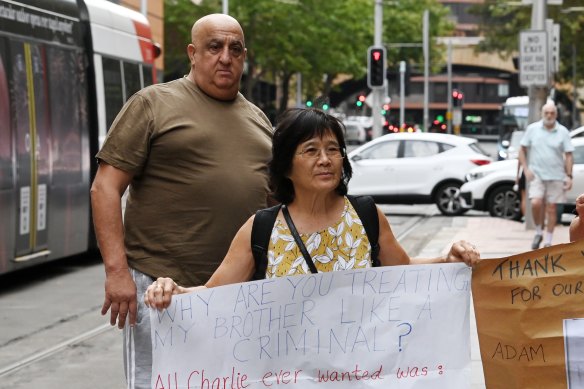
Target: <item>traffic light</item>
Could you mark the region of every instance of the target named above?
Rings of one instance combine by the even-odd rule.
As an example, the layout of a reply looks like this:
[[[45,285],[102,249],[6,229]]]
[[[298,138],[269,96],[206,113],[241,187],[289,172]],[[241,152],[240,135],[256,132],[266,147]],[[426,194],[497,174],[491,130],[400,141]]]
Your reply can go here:
[[[389,114],[390,108],[390,104],[386,104],[388,103],[384,104],[383,104],[381,112],[381,114],[385,116],[388,112]]]
[[[464,97],[463,93],[457,90],[453,90],[452,93],[452,95],[453,107],[457,107],[462,108],[464,99]]]
[[[313,106],[313,102],[311,100],[307,100],[305,105],[309,108]]]
[[[368,52],[368,65],[367,84],[369,88],[383,87],[386,75],[385,65],[385,61],[386,53],[384,47],[369,47]]]
[[[366,96],[362,94],[360,95],[359,95],[357,100],[356,102],[356,106],[360,108],[361,107],[362,107],[366,99]]]

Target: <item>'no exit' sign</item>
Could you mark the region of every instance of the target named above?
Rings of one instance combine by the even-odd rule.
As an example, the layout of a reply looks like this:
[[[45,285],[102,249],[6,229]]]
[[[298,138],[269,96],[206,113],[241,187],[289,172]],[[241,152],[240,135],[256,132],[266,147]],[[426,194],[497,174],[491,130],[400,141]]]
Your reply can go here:
[[[537,31],[532,30],[528,31],[521,31],[520,36],[520,85],[524,87],[531,86],[547,86],[549,81],[549,76],[547,38],[546,31]]]

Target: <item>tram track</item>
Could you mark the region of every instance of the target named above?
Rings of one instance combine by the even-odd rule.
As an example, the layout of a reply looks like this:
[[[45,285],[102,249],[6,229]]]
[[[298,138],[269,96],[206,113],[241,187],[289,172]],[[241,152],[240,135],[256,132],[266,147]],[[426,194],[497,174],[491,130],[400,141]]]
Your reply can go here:
[[[0,367],[0,378],[4,377],[21,369],[59,353],[71,347],[86,341],[100,335],[108,330],[112,328],[110,324],[106,323],[77,335],[48,348],[42,350],[34,353],[18,361],[3,367]]]

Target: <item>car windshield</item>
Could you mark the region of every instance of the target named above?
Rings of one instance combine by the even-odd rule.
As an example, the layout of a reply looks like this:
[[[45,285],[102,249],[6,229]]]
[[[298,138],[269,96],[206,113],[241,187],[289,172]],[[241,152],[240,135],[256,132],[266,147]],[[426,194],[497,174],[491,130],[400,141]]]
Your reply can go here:
[[[478,153],[482,154],[486,156],[490,156],[489,155],[485,150],[481,148],[479,144],[475,142],[476,143],[470,143],[468,146],[474,151]]]

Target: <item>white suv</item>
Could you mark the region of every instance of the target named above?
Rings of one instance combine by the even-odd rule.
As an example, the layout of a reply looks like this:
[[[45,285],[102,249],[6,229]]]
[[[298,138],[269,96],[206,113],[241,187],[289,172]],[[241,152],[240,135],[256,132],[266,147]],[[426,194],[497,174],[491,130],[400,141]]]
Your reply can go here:
[[[478,167],[471,170],[466,177],[467,182],[460,188],[463,208],[490,212],[491,216],[514,220],[520,220],[522,216],[519,193],[515,192],[513,188],[517,172],[517,159],[505,160]],[[584,137],[571,138],[575,149],[573,154],[574,158],[572,188],[567,194],[567,202],[564,206],[564,211],[571,211],[575,206],[575,200],[578,195],[584,192]]]

